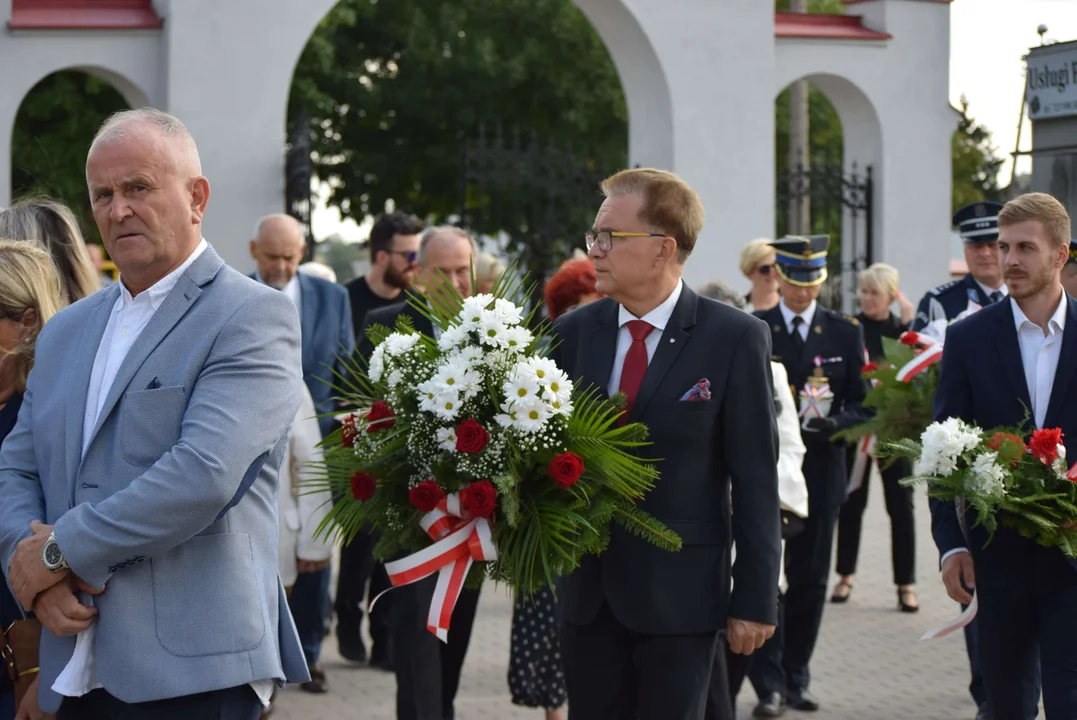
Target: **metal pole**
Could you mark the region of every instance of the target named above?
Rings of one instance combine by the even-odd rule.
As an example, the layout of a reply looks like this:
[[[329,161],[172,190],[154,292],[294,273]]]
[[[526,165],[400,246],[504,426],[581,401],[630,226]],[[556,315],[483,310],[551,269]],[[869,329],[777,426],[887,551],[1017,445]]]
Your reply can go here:
[[[1025,84],[1021,99],[1021,106],[1015,144],[1015,149],[1012,155],[1012,160],[1010,188],[1013,188],[1016,177],[1016,163],[1018,156],[1020,145],[1021,134],[1023,127],[1023,121],[1025,113],[1028,85],[1028,73],[1026,66],[1025,79]],[[1024,59],[1027,61],[1027,54]],[[1042,35],[1041,37],[1041,45],[1042,43]]]
[[[790,139],[788,165],[791,173],[798,181],[803,178],[805,191],[803,197],[790,196],[789,222],[791,234],[811,234],[810,168],[811,164],[810,153],[809,100],[810,86],[806,80],[799,80],[790,85]],[[807,0],[791,0],[790,6],[791,12],[807,13]]]

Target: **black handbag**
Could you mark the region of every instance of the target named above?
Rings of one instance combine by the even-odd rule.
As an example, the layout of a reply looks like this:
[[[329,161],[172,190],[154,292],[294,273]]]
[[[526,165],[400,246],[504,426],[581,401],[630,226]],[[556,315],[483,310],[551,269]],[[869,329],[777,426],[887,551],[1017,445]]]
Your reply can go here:
[[[797,536],[803,531],[806,525],[806,519],[788,510],[783,509],[780,511],[781,525],[781,536],[783,540],[787,540]]]

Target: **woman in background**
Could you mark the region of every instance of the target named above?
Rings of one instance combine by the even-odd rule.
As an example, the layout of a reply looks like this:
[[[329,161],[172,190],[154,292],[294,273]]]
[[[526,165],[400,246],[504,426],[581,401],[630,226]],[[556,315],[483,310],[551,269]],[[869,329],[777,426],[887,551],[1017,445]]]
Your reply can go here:
[[[18,202],[6,210],[0,211],[0,238],[36,242],[48,252],[59,275],[66,304],[71,304],[98,291],[103,284],[93,265],[75,216],[66,206],[48,199],[26,199]]]
[[[915,526],[912,488],[902,486],[899,480],[912,474],[911,463],[906,459],[898,459],[880,469],[887,512],[891,521],[893,579],[897,588],[898,610],[910,613],[917,612],[919,607],[915,589]],[[890,265],[876,263],[861,272],[859,294],[861,309],[858,319],[864,331],[866,347],[871,361],[879,363],[884,359],[882,337],[897,339],[908,327],[916,311],[900,292],[898,271]],[[848,448],[847,465],[850,471],[850,492],[840,511],[837,534],[837,552],[836,571],[840,577],[831,597],[833,603],[844,603],[848,601],[854,585],[862,527],[862,518],[867,503],[872,457],[860,462],[860,477],[852,477],[856,470],[856,458],[860,445]],[[901,308],[901,318],[889,311],[895,301]]]
[[[33,365],[36,339],[47,320],[66,304],[60,290],[60,282],[50,257],[42,248],[30,243],[0,240],[0,444],[14,428],[25,390],[27,377]],[[13,624],[23,619],[21,611],[6,582],[0,582],[0,629],[6,633]],[[8,677],[6,666],[0,666],[0,720],[12,720],[16,715],[14,686]],[[31,720],[47,717],[37,707],[37,682],[36,677],[19,708],[19,717]]]
[[[780,299],[780,283],[775,267],[776,258],[774,249],[767,238],[759,238],[748,243],[741,252],[740,261],[740,271],[752,284],[747,296],[748,312],[766,311],[777,305]]]

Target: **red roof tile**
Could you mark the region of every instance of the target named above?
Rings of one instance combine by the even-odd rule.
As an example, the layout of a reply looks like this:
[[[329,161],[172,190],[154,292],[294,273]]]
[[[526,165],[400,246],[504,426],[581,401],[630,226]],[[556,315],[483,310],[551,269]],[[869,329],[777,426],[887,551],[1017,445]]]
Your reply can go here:
[[[156,29],[162,27],[162,21],[152,8],[152,0],[13,0],[11,19],[7,25],[12,29]]]

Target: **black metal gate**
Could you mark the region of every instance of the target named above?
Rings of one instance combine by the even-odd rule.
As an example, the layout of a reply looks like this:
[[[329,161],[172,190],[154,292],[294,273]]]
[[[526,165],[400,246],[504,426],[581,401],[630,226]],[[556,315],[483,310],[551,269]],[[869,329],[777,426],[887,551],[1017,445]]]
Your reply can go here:
[[[856,308],[857,273],[876,261],[873,231],[873,183],[871,166],[867,166],[862,175],[854,162],[848,175],[841,166],[815,165],[808,169],[799,164],[794,170],[786,169],[778,174],[776,201],[777,205],[777,238],[788,234],[794,218],[800,217],[806,209],[810,209],[810,227],[799,234],[827,234],[831,237],[828,264],[828,279],[820,294],[820,302],[825,306],[849,312]]]
[[[286,156],[285,181],[286,212],[301,224],[307,244],[305,261],[313,259],[314,245],[311,229],[312,200],[311,195],[312,169],[309,121],[304,113],[292,123],[289,133],[289,143]]]
[[[479,234],[504,238],[506,252],[539,284],[533,302],[541,303],[542,286],[549,275],[578,248],[582,248],[584,233],[591,225],[602,198],[599,185],[608,174],[587,151],[570,146],[557,147],[551,141],[543,142],[534,131],[524,138],[518,130],[508,134],[498,125],[491,134],[481,125],[477,137],[463,145],[461,156],[460,198],[460,224]]]

